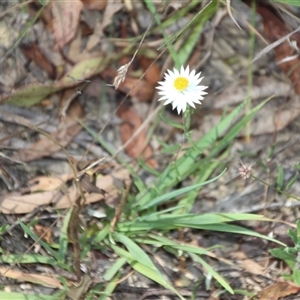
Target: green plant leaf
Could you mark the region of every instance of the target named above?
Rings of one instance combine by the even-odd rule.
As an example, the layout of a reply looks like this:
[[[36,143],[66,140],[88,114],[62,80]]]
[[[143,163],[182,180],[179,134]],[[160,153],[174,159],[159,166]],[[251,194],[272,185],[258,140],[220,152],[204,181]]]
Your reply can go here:
[[[281,191],[283,189],[284,179],[284,171],[282,166],[280,164],[278,167],[277,183],[277,189],[279,189]]]
[[[158,272],[157,268],[155,266],[152,261],[146,253],[135,243],[129,238],[124,235],[120,233],[115,232],[115,238],[120,242],[125,245],[125,246],[129,252],[137,261],[151,269]]]
[[[288,182],[286,186],[286,190],[289,190],[292,186],[297,181],[299,177],[298,173],[295,173],[292,177]]]
[[[51,257],[34,254],[7,254],[9,255],[2,254],[0,257],[0,262],[3,263],[16,264],[14,263],[23,264],[34,264],[32,263],[47,264],[57,266],[57,261],[53,258]]]
[[[188,192],[195,189],[213,182],[223,175],[226,170],[226,168],[223,172],[216,177],[205,182],[200,183],[187,187],[167,193],[161,196],[155,198],[151,201],[150,201],[146,204],[145,204],[141,207],[136,207],[137,211],[139,211],[150,208],[150,207],[159,205],[171,199]]]
[[[159,115],[162,120],[167,124],[175,128],[178,128],[184,130],[184,125],[173,121],[166,117],[165,116],[161,111],[159,114]]]
[[[108,244],[115,252],[116,253],[122,257],[126,258],[128,263],[130,264],[133,269],[145,276],[156,282],[175,293],[180,299],[184,300],[184,299],[180,294],[164,277],[157,269],[150,268],[144,264],[137,261],[137,258],[133,257],[132,254],[126,251],[119,247],[112,244]]]
[[[151,234],[148,236],[156,240],[162,244],[165,248],[165,246],[169,246],[175,249],[183,251],[189,253],[193,253],[201,255],[208,255],[209,253],[209,251],[203,248],[187,245],[183,243],[179,243],[175,241],[173,241],[167,238],[162,236],[158,236]]]
[[[169,164],[162,174],[159,176],[149,191],[141,193],[137,195],[138,202],[137,204],[141,208],[160,194],[164,193],[171,188],[191,174],[192,174],[202,166],[205,167],[205,162],[206,162],[218,153],[237,135],[239,131],[243,129],[245,125],[264,104],[268,100],[266,100],[252,110],[250,114],[245,117],[232,129],[227,134],[223,139],[223,144],[219,143],[218,148],[213,148],[210,152],[208,158],[203,161],[198,159],[201,153],[193,148],[189,149],[184,155],[173,164]],[[200,140],[196,142],[197,149],[201,149],[203,151],[213,145],[224,131],[228,128],[231,123],[238,115],[248,101],[246,100],[236,108],[227,116],[214,128],[204,135]]]
[[[230,286],[223,277],[222,277],[208,264],[198,255],[191,253],[190,254],[191,258],[196,262],[197,262],[203,266],[209,274],[210,274],[225,288],[228,292],[232,294],[234,293],[231,287]]]
[[[298,285],[299,287],[300,285],[300,270],[298,268],[294,268],[293,273],[293,279],[294,283]]]
[[[51,248],[47,243],[42,240],[34,233],[21,221],[19,221],[20,225],[26,234],[30,236],[33,240],[39,244],[54,257],[59,263],[60,258],[59,253],[58,253]]]
[[[105,226],[94,236],[93,243],[97,244],[104,240],[108,235],[110,231],[110,225],[108,224]]]
[[[285,4],[295,6],[300,6],[300,2],[297,0],[274,0],[274,2],[282,3]]]
[[[298,234],[297,236],[296,230],[289,229],[287,233],[294,243],[295,244],[297,244],[299,239],[298,238]]]
[[[263,239],[268,240],[286,247],[286,245],[280,241],[273,238],[271,238],[265,235],[260,234],[252,230],[247,229],[239,226],[228,224],[222,224],[224,225],[218,224],[210,224],[212,225],[208,225],[197,227],[200,229],[208,230],[213,231],[225,232],[252,236]],[[271,220],[269,219],[269,221],[273,221]]]
[[[296,239],[296,243],[294,240],[294,242],[296,245],[299,244],[300,240],[300,220],[297,220],[296,224],[297,228]]]
[[[120,271],[120,270],[127,261],[126,258],[122,257],[118,259],[117,259],[111,267],[104,273],[103,278],[105,281],[109,281],[112,280],[113,277],[116,276],[117,272]]]
[[[99,297],[99,300],[105,300],[109,299],[109,298],[112,294],[118,284],[118,279],[119,281],[120,275],[118,274],[107,284],[103,293],[104,294]]]
[[[282,260],[291,268],[293,269],[295,265],[296,259],[296,255],[294,254],[287,253],[287,251],[283,248],[276,248],[269,250],[270,252],[273,256]]]
[[[48,295],[44,295],[38,294],[40,295],[27,294],[15,293],[11,293],[0,291],[0,299],[11,300],[64,300],[65,298],[65,292],[60,291],[54,295],[50,296]]]
[[[73,209],[69,209],[65,217],[62,225],[60,234],[59,239],[59,262],[61,263],[65,263],[66,259],[67,252],[68,246],[68,232],[67,234],[70,218],[71,218],[72,210]]]
[[[289,265],[289,267],[293,268],[295,264],[295,256],[288,253],[283,249],[285,248],[275,248],[268,251],[270,251],[270,252],[273,256],[282,260]]]
[[[180,67],[181,65],[185,65],[192,53],[195,47],[199,40],[199,36],[200,36],[204,26],[208,20],[212,18],[212,17],[216,12],[219,2],[217,1],[210,1],[212,2],[208,3],[207,7],[198,13],[192,21],[187,28],[185,28],[183,32],[188,32],[188,36],[186,40],[182,46],[179,50],[178,55],[179,63],[175,66]]]

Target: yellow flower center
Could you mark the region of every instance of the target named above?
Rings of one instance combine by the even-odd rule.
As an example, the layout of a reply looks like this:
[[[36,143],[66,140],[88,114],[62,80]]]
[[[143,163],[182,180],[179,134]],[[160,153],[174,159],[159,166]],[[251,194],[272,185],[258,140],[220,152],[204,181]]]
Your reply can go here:
[[[187,78],[183,77],[177,77],[174,81],[174,86],[176,90],[181,91],[185,90],[188,86],[189,82]]]

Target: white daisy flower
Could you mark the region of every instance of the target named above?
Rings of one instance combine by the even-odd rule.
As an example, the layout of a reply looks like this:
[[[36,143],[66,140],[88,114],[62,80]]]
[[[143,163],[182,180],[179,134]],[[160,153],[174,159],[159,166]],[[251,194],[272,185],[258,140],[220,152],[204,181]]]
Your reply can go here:
[[[158,82],[161,86],[155,87],[159,90],[158,94],[161,96],[157,101],[165,101],[164,105],[172,103],[172,107],[173,111],[176,107],[179,115],[181,111],[185,113],[188,104],[195,109],[194,103],[201,104],[200,100],[204,99],[203,95],[208,94],[202,90],[207,89],[208,86],[199,85],[203,77],[200,78],[201,72],[197,74],[195,70],[189,71],[189,66],[184,69],[183,65],[179,71],[174,68],[173,72],[168,69],[164,76],[165,81]]]

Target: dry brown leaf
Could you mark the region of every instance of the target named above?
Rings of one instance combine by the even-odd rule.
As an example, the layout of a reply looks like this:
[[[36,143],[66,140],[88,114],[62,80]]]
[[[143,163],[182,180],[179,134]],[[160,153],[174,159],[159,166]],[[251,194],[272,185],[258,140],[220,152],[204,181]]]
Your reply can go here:
[[[83,6],[82,2],[79,0],[73,0],[71,1],[51,1],[50,4],[52,7],[52,12],[54,20],[53,25],[53,30],[54,30],[53,34],[57,43],[58,48],[63,48],[66,44],[72,40],[76,33],[80,18],[80,14]]]
[[[6,102],[7,103],[18,106],[30,106],[34,105],[38,103],[49,95],[65,88],[73,87],[78,85],[78,79],[82,80],[82,81],[95,75],[100,73],[104,68],[105,64],[103,63],[103,59],[102,55],[98,56],[90,56],[86,60],[80,61],[64,76],[59,80],[50,85],[48,84],[34,83],[23,86],[14,90],[9,94],[0,94],[0,103]]]
[[[80,283],[75,285],[72,285],[69,289],[67,293],[67,295],[70,299],[75,300],[85,299],[84,298],[84,296],[89,289],[89,288],[94,282],[94,278],[90,277],[90,275],[86,274],[84,274],[81,279]]]
[[[245,254],[244,252],[240,251],[237,252],[233,252],[231,253],[231,257],[238,260],[238,264],[247,272],[257,275],[261,275],[264,276],[267,270],[253,260],[248,258]]]
[[[291,282],[278,282],[268,287],[267,287],[257,294],[259,298],[259,300],[277,300],[280,298],[288,296],[296,293],[300,291],[300,287]]]
[[[112,22],[114,14],[120,10],[123,6],[123,1],[119,0],[115,0],[113,1],[108,1],[104,13],[102,23],[97,23],[95,27],[93,35],[89,38],[86,48],[87,51],[91,51],[98,43],[100,43],[103,33],[104,28],[107,26]]]
[[[143,102],[147,102],[151,101],[154,95],[155,91],[155,87],[151,84],[143,79],[141,80],[134,78],[130,77],[126,77],[125,79],[120,85],[118,90],[119,90],[127,94],[129,91],[129,95],[136,98],[140,101]]]
[[[28,183],[30,193],[31,192],[45,191],[49,191],[58,189],[68,180],[72,179],[74,175],[70,174],[64,174],[58,178],[56,178],[48,176],[42,176],[36,177],[31,180]]]
[[[30,194],[12,193],[0,197],[0,212],[6,214],[24,214],[32,211],[41,206],[53,205],[57,209],[61,209],[71,207],[75,204],[78,194],[77,190],[75,186],[71,186],[65,191],[59,191],[55,190],[44,192]],[[96,186],[106,191],[109,195],[109,199],[105,199],[108,206],[109,205],[116,205],[112,202],[118,197],[119,188],[117,185],[116,180],[122,181],[128,179],[130,175],[127,169],[122,169],[111,172],[113,173],[102,177],[98,177],[96,181]],[[85,193],[86,202],[83,204],[93,203],[104,199],[103,195],[96,193],[90,193],[92,194]],[[109,204],[108,201],[112,201]]]
[[[76,35],[73,40],[69,43],[69,49],[67,54],[67,58],[72,62],[75,64],[79,61],[83,61],[89,58],[91,58],[91,52],[89,52],[86,48],[82,50],[82,39],[84,35],[85,26],[81,24],[80,25],[79,30],[78,30]],[[100,50],[94,50],[92,54],[94,58],[95,57],[104,57],[107,55],[104,53],[99,49]],[[77,78],[76,79],[80,80],[83,78]]]
[[[119,109],[117,113],[123,122],[120,127],[120,133],[123,144],[127,142],[138,129],[142,124],[143,122],[141,118],[132,108],[123,106]],[[151,159],[147,160],[149,158],[153,155],[153,151],[151,147],[147,143],[146,130],[142,130],[140,134],[132,140],[132,142],[126,147],[126,151],[128,155],[134,158],[138,158],[142,155],[145,159],[148,165],[155,168],[157,164],[155,160]]]
[[[222,291],[218,290],[214,290],[216,291],[213,291],[207,300],[219,300],[220,298],[220,292]]]
[[[123,1],[121,0],[115,0],[113,1],[108,1],[104,14],[102,24],[101,24],[103,29],[111,23],[113,19],[113,15],[119,11],[120,10],[121,10],[124,5]]]
[[[74,121],[70,122],[70,119],[65,126],[51,134],[51,136],[59,145],[55,144],[53,141],[46,137],[44,137],[39,140],[26,149],[20,150],[14,157],[24,162],[29,162],[46,156],[50,156],[54,153],[58,151],[63,147],[66,147],[81,130],[83,126]]]
[[[0,267],[0,272],[1,276],[6,276],[4,277],[12,278],[17,280],[30,282],[38,284],[49,287],[57,288],[62,289],[63,287],[60,282],[60,281],[53,277],[30,273],[25,273],[19,270],[4,267]]]
[[[52,79],[54,79],[56,75],[56,68],[46,57],[42,52],[39,46],[36,43],[32,43],[29,45],[22,44],[20,47],[25,56],[29,59],[33,61],[41,68],[47,72],[48,76]]]
[[[46,136],[44,136],[40,139],[31,145],[26,149],[22,149],[14,155],[15,159],[22,160],[20,161],[27,162],[31,161],[47,156],[49,156],[67,146],[80,131],[81,131],[82,127],[74,118],[82,118],[84,113],[83,109],[78,102],[77,102],[72,105],[68,116],[64,118],[58,129],[50,135],[52,139]]]
[[[158,81],[161,79],[160,70],[160,69],[158,65],[159,64],[153,63],[153,60],[143,56],[138,58],[140,64],[143,70],[143,71],[147,71],[145,75],[144,79],[150,83],[154,86],[156,86]]]
[[[293,34],[290,38],[279,45],[274,49],[275,54],[277,62],[282,62],[279,65],[282,70],[286,73],[293,83],[294,89],[297,94],[300,94],[300,62],[299,55],[294,56],[295,58],[284,62],[282,61],[289,57],[292,57],[295,53],[295,49],[289,41],[295,41],[299,50],[300,44],[300,35],[297,31],[297,33]],[[259,3],[257,7],[257,12],[262,16],[263,20],[264,29],[266,34],[268,38],[272,43],[277,41],[283,37],[289,34],[289,31],[282,20],[269,8],[267,3]]]
[[[91,10],[98,10],[102,11],[106,6],[107,4],[107,0],[100,0],[102,1],[96,0],[80,0],[83,2],[84,8]]]
[[[126,94],[129,92],[129,96],[137,98],[139,101],[143,102],[147,102],[151,101],[154,95],[155,91],[155,86],[152,84],[143,79],[131,78],[133,77],[126,76],[124,81],[119,85],[118,90]],[[104,81],[110,82],[112,83],[114,79],[117,75],[117,72],[111,69],[107,69],[101,73],[101,76],[106,80]]]
[[[48,228],[40,224],[35,224],[33,228],[34,233],[40,238],[50,244],[50,243],[54,242],[52,240],[52,231]]]
[[[81,56],[82,50],[82,34],[81,30],[78,30],[76,35],[73,40],[69,43],[69,47],[67,56],[69,60],[70,60],[73,62],[80,61],[82,60],[80,56]]]

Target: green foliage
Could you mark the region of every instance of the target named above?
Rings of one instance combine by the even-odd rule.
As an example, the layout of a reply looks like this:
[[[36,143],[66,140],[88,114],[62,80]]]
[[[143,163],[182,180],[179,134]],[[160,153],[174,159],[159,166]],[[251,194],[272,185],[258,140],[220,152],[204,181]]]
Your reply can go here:
[[[47,3],[47,1],[43,0],[38,0],[39,3],[43,6],[45,6]]]
[[[299,178],[300,163],[299,165],[298,163],[293,166],[294,172],[294,173],[289,179],[287,183],[285,188],[287,189],[285,190],[289,190]]]
[[[269,99],[267,99],[240,117],[241,112],[249,100],[246,100],[222,119],[218,124],[197,141],[192,141],[187,127],[169,120],[162,113],[161,118],[170,125],[184,131],[191,147],[183,150],[182,156],[168,164],[162,174],[152,169],[140,160],[138,165],[156,177],[153,185],[147,186],[134,170],[123,160],[117,157],[121,165],[128,167],[133,178],[135,191],[130,194],[124,208],[124,212],[113,230],[110,229],[111,214],[107,213],[100,226],[88,229],[80,235],[81,258],[85,258],[91,249],[110,251],[115,254],[116,260],[102,276],[106,282],[92,288],[85,299],[93,299],[96,294],[103,300],[112,295],[122,275],[122,270],[127,263],[136,271],[176,294],[180,299],[184,299],[154,263],[152,258],[145,249],[146,245],[163,249],[175,257],[184,256],[201,265],[208,277],[213,278],[229,293],[234,293],[228,282],[206,262],[205,256],[210,254],[213,250],[174,241],[167,236],[170,231],[185,228],[232,233],[263,238],[281,244],[282,248],[272,250],[273,255],[284,260],[293,270],[293,280],[299,284],[300,276],[298,269],[298,253],[300,249],[300,222],[296,231],[288,231],[296,246],[288,249],[283,243],[232,223],[246,220],[273,221],[258,215],[225,213],[195,214],[190,213],[192,207],[201,187],[217,180],[225,171],[215,174],[221,160],[225,160],[231,143]],[[190,21],[187,26],[170,37],[166,34],[166,28],[175,23],[182,17],[194,12],[195,7],[199,4],[199,0],[192,0],[164,21],[159,18],[154,1],[144,1],[157,25],[150,33],[162,32],[165,40],[164,46],[168,49],[176,67],[186,64],[197,42],[205,24],[215,14],[219,1],[212,1]],[[76,64],[69,74],[50,87],[40,84],[24,87],[7,100],[9,104],[29,106],[37,103],[51,93],[73,86],[72,78],[87,78],[99,73],[114,60],[133,49],[134,43],[118,55],[110,55],[105,59],[98,57],[89,58]],[[69,247],[68,228],[72,211],[69,210],[64,219],[58,244],[50,244],[40,239],[25,223],[19,223],[25,233],[42,246],[49,256],[32,254],[18,255],[1,255],[0,263],[34,264],[35,263],[51,265],[72,272],[72,258],[68,256]],[[43,299],[48,300],[61,299],[63,291],[55,296],[33,296],[0,292],[0,299]],[[116,152],[96,132],[84,125],[82,121],[78,121],[108,153],[115,157]],[[178,151],[178,145],[170,146],[160,140],[163,150],[172,154]],[[278,169],[277,189],[283,189],[283,167]],[[173,43],[185,38],[178,52]],[[177,186],[188,179],[189,185],[181,188]],[[289,180],[287,186],[291,187],[298,177]],[[42,5],[46,2],[39,0]],[[3,226],[0,233],[5,231]],[[167,204],[168,208],[163,207]]]
[[[93,287],[86,299],[92,299],[92,295],[100,294],[100,299],[105,299],[112,294],[122,273],[122,269],[126,263],[136,271],[175,293],[180,299],[184,299],[171,283],[165,279],[164,275],[156,266],[151,257],[144,249],[145,245],[164,249],[176,257],[185,256],[202,265],[209,277],[214,278],[229,294],[234,292],[227,281],[205,261],[205,256],[214,250],[179,243],[166,237],[168,232],[182,228],[190,228],[204,230],[226,232],[245,235],[249,235],[270,240],[279,243],[275,240],[231,223],[246,220],[273,221],[258,215],[226,213],[222,214],[191,214],[190,209],[201,187],[218,179],[223,173],[216,176],[212,176],[218,165],[218,157],[227,153],[226,149],[238,134],[268,99],[254,108],[245,116],[241,118],[234,124],[233,123],[245,105],[246,101],[222,119],[218,125],[187,149],[182,157],[167,166],[163,173],[152,172],[156,177],[155,183],[149,187],[144,184],[137,174],[133,172],[133,179],[137,192],[130,194],[124,208],[124,216],[118,222],[112,233],[110,229],[110,217],[103,219],[102,228],[87,230],[80,235],[80,246],[82,258],[88,254],[91,249],[109,249],[118,256],[114,264],[105,272],[104,277],[108,282],[99,286],[100,291]],[[2,262],[15,263],[36,263],[49,264],[72,272],[71,258],[67,256],[69,242],[67,230],[72,210],[68,210],[61,229],[61,233],[58,245],[50,245],[36,236],[26,224],[19,222],[25,233],[38,243],[46,250],[50,257],[42,257],[38,255],[29,255],[18,256],[14,255],[2,256]],[[193,184],[179,189],[175,186],[186,178],[192,178]],[[294,253],[287,253],[286,260],[293,266]],[[299,274],[295,270],[293,279],[298,280]],[[298,236],[291,233],[293,240],[298,242]],[[169,204],[168,209],[161,209],[162,204]],[[200,153],[204,151],[209,154],[202,157]],[[140,162],[141,167],[146,165]]]
[[[2,225],[4,226],[0,226],[0,236],[6,232],[9,227],[9,225]]]
[[[277,184],[277,189],[281,191],[283,189],[284,183],[284,172],[283,167],[279,165],[278,168]]]
[[[299,177],[299,175],[298,164],[294,165],[294,171],[292,176],[287,180],[286,181],[288,182],[285,182],[284,169],[280,164],[278,167],[278,171],[276,185],[276,190],[279,192],[284,192],[289,190],[297,181]]]
[[[219,165],[217,157],[227,155],[226,150],[233,140],[258,111],[269,99],[267,99],[254,108],[246,115],[233,124],[246,104],[247,100],[222,119],[219,124],[200,139],[194,142],[190,148],[184,150],[184,155],[176,161],[170,163],[162,173],[150,169],[140,160],[140,166],[157,177],[155,181],[151,186],[146,186],[134,172],[133,180],[138,193],[130,195],[124,209],[124,219],[120,219],[112,234],[109,230],[109,222],[102,230],[95,234],[90,247],[95,248],[108,247],[119,256],[119,259],[105,274],[107,280],[114,278],[120,273],[124,263],[129,264],[133,269],[175,293],[182,298],[170,282],[166,281],[162,273],[157,269],[148,253],[145,252],[142,246],[146,244],[156,247],[162,247],[172,255],[178,256],[183,255],[201,264],[208,274],[218,282],[227,292],[234,293],[225,279],[206,263],[203,257],[209,253],[207,249],[181,244],[156,234],[154,232],[160,233],[164,236],[170,231],[182,228],[190,228],[233,233],[253,236],[279,242],[273,239],[236,225],[229,223],[238,221],[249,220],[271,221],[268,219],[257,215],[247,214],[190,214],[190,210],[201,187],[218,179],[223,173],[212,178],[212,175]],[[179,189],[175,186],[192,175],[194,184]],[[115,285],[111,284],[105,288],[105,295],[112,293]],[[81,238],[83,248],[87,247],[86,242],[87,238],[84,234]],[[169,202],[169,207],[162,211],[161,206]],[[182,124],[171,124],[183,130]],[[97,135],[85,127],[96,139]],[[204,157],[200,156],[202,152],[209,153]],[[165,148],[169,146],[161,143]],[[115,155],[112,150],[111,155]],[[168,119],[164,118],[167,123]]]
[[[158,26],[158,30],[162,33],[165,40],[165,43],[159,48],[167,47],[174,62],[175,68],[179,68],[187,62],[197,42],[198,42],[199,36],[202,31],[204,26],[209,19],[213,17],[219,5],[218,1],[211,1],[204,9],[197,13],[195,17],[182,29],[181,29],[170,37],[168,35],[165,29],[169,26],[177,22],[179,18],[187,15],[191,11],[199,4],[199,0],[193,0],[189,3],[188,3],[166,20],[165,21],[161,21],[157,13],[155,5],[153,1],[144,1],[149,10]],[[188,32],[187,37],[180,49],[176,51],[173,45],[175,43],[180,39],[180,43],[185,38],[184,33]]]
[[[64,300],[65,298],[65,294],[64,296],[62,292],[55,293],[57,294],[51,296],[41,295],[26,294],[16,293],[4,292],[0,291],[0,299],[11,300]]]
[[[299,176],[298,172],[296,172],[289,180],[287,184],[286,185],[286,190],[288,190],[293,186],[291,185],[295,185],[293,184],[298,180]]]
[[[198,141],[195,142],[196,147],[192,147],[186,151],[184,155],[166,168],[162,174],[158,177],[153,185],[137,195],[137,203],[134,205],[138,206],[138,210],[143,210],[149,205],[147,204],[158,196],[163,194],[167,191],[192,174],[199,173],[197,181],[203,184],[211,175],[215,168],[209,168],[212,164],[212,160],[216,158],[222,151],[228,147],[233,140],[244,127],[252,118],[255,114],[269,99],[267,99],[254,108],[244,117],[238,122],[230,128],[228,132],[221,138],[222,134],[227,130],[233,121],[238,115],[245,105],[247,101],[245,101],[235,109],[227,116],[214,128],[213,128]],[[202,151],[207,151],[208,155],[204,158],[200,159]]]
[[[288,232],[289,237],[291,238],[295,246],[291,247],[283,247],[277,248],[270,250],[270,251],[273,256],[282,260],[292,269],[292,274],[290,275],[285,275],[286,278],[293,281],[294,282],[298,285],[300,285],[300,230],[300,220],[298,220],[296,225],[296,229],[294,230],[290,229]]]
[[[295,6],[300,6],[300,2],[297,0],[274,0],[274,2],[276,2],[290,5]]]
[[[172,255],[179,256],[184,255],[201,264],[208,274],[218,282],[227,292],[234,293],[225,279],[220,276],[202,257],[209,254],[209,250],[199,247],[194,247],[173,241],[165,237],[169,231],[184,228],[190,228],[233,233],[253,236],[279,242],[273,239],[236,225],[229,223],[238,221],[249,220],[272,221],[261,216],[249,214],[189,214],[190,209],[201,186],[208,184],[218,179],[223,173],[211,178],[218,165],[215,161],[220,154],[226,155],[226,149],[238,134],[253,117],[258,110],[266,103],[268,99],[251,110],[248,114],[232,125],[245,105],[246,101],[222,119],[218,125],[205,135],[190,148],[186,149],[183,156],[167,166],[165,170],[159,174],[154,171],[144,168],[157,176],[153,185],[147,186],[141,182],[140,178],[135,174],[133,180],[138,192],[131,195],[124,209],[124,219],[120,219],[115,228],[113,233],[110,233],[108,224],[104,226],[102,230],[95,234],[91,248],[103,247],[103,243],[119,256],[119,260],[105,273],[107,281],[120,273],[124,263],[129,264],[133,269],[168,289],[172,290],[176,294],[181,297],[171,283],[166,281],[162,273],[157,269],[148,253],[144,251],[143,245],[151,245],[155,247],[162,247]],[[175,188],[177,184],[192,175],[194,184],[179,189]],[[169,208],[162,210],[160,206],[167,203],[171,204]],[[111,289],[106,287],[105,294],[112,293]],[[200,157],[203,151],[209,153],[204,157]],[[141,161],[140,166],[146,166]],[[84,242],[81,247],[87,247]],[[87,240],[82,237],[82,242]]]

